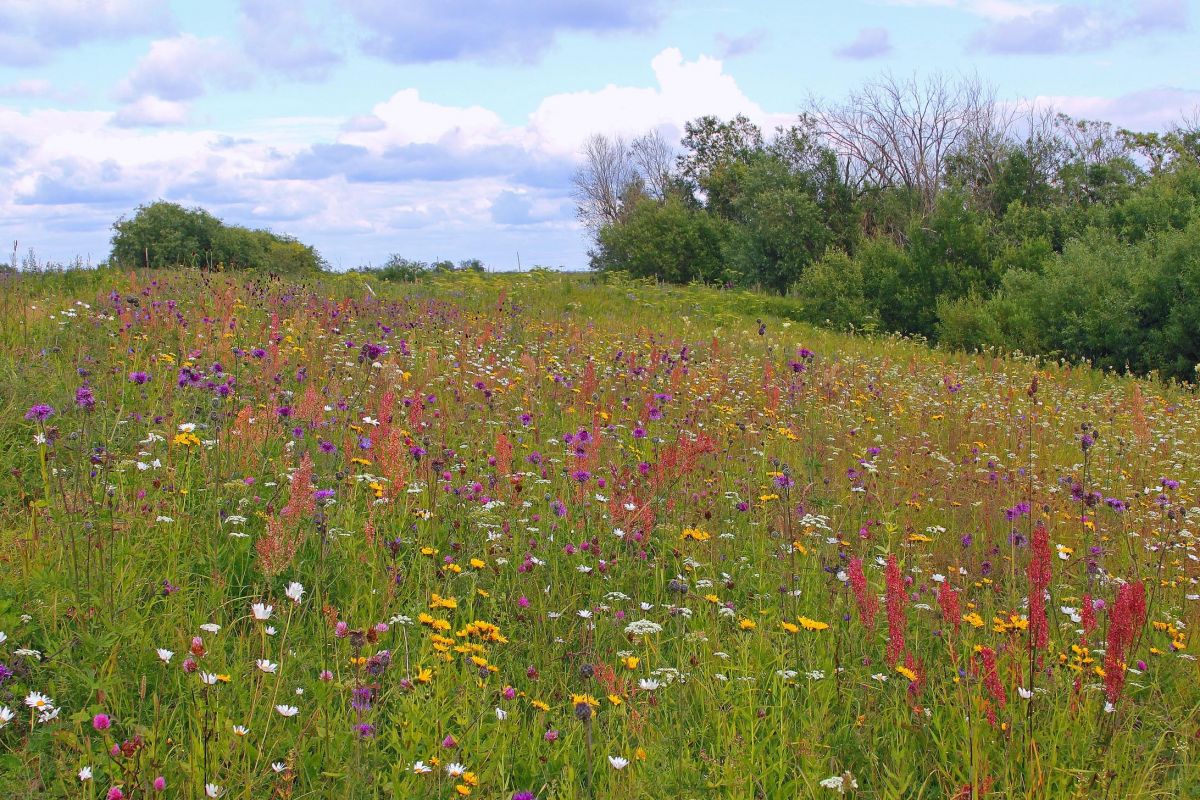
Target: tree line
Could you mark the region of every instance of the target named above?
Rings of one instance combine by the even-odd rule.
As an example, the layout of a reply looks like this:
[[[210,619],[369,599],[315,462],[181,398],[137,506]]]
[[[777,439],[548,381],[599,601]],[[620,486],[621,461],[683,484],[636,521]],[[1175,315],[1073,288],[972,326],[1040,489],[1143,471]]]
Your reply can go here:
[[[672,282],[752,287],[790,297],[799,316],[817,324],[917,335],[958,348],[994,348],[1093,361],[1097,366],[1195,381],[1200,354],[1200,119],[1184,119],[1166,132],[1137,132],[1024,104],[1001,103],[978,78],[938,75],[923,78],[887,76],[869,82],[840,101],[811,100],[792,125],[766,133],[743,115],[727,121],[708,116],[688,122],[678,146],[654,131],[632,141],[596,134],[587,141],[574,184],[579,217],[592,236],[591,268]]]
[[[300,274],[320,270],[328,266],[316,249],[292,237],[266,230],[227,224],[202,208],[189,208],[162,200],[139,206],[132,216],[119,218],[113,225],[112,248],[109,261],[115,266],[153,268],[187,266],[210,269],[257,269],[280,274]]]

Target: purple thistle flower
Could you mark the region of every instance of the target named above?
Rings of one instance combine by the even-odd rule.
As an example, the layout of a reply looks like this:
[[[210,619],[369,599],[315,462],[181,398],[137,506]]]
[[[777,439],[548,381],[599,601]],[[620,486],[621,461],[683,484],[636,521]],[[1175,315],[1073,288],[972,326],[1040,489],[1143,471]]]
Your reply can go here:
[[[365,712],[370,710],[371,706],[372,691],[370,687],[361,686],[353,689],[351,701],[351,707],[358,712]]]
[[[31,406],[24,416],[25,420],[42,422],[54,414],[55,410],[48,404],[39,403]]]

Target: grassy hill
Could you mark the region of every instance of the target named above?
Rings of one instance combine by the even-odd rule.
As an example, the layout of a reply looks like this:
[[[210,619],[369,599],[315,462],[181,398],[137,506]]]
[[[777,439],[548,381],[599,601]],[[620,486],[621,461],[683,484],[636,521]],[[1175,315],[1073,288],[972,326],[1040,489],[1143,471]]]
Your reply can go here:
[[[401,286],[351,274],[291,282],[183,271],[4,276],[0,328],[0,791],[12,797],[154,797],[183,797],[786,798],[1158,797],[1200,794],[1195,742],[1200,693],[1190,637],[1200,605],[1194,526],[1200,405],[1190,387],[1141,381],[1064,364],[936,351],[912,340],[837,335],[785,319],[787,302],[750,294],[553,274],[448,274]]]

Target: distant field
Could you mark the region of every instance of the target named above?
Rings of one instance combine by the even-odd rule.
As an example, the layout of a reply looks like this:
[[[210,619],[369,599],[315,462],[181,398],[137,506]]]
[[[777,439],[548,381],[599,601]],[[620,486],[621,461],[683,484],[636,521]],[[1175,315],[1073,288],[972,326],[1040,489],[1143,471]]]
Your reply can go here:
[[[1200,796],[1200,678],[1192,638],[1200,602],[1196,532],[1200,405],[1192,390],[1057,364],[938,352],[907,340],[842,336],[779,319],[761,296],[556,275],[449,275],[402,286],[328,274],[302,283],[183,271],[5,277],[0,311],[0,795],[5,797],[454,798],[1159,798]]]

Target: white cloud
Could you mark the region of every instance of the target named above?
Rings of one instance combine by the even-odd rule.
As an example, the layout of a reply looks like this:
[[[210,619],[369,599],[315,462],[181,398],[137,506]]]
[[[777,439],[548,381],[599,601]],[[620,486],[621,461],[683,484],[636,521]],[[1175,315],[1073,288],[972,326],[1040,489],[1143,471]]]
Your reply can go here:
[[[220,37],[201,38],[189,33],[166,39],[156,40],[116,89],[116,98],[131,103],[149,95],[167,101],[188,101],[203,95],[210,83],[232,88],[247,84],[253,80],[239,52]]]
[[[146,95],[122,106],[114,117],[114,122],[123,127],[180,125],[188,121],[190,113],[190,106],[187,102],[167,100],[151,95]]]
[[[1141,131],[1164,130],[1200,108],[1200,90],[1163,86],[1112,97],[1090,96],[1038,96],[1033,102],[1036,106],[1052,108],[1076,118],[1107,121],[1119,126]]]
[[[336,52],[324,44],[322,34],[310,20],[303,0],[240,0],[241,17],[240,27],[245,55],[255,63],[292,79],[313,81],[325,79],[332,67],[343,60]]]
[[[12,97],[43,100],[54,100],[62,103],[73,104],[88,96],[88,92],[79,84],[66,89],[46,79],[30,78],[14,81],[0,86],[0,97]]]
[[[526,135],[533,146],[554,153],[576,154],[588,135],[595,133],[638,135],[650,129],[666,127],[681,131],[685,122],[708,113],[726,119],[742,113],[768,131],[795,118],[790,114],[769,113],[743,93],[733,77],[724,72],[722,61],[703,55],[693,61],[685,61],[679,49],[669,48],[659,53],[651,63],[658,87],[626,87],[611,85],[597,91],[586,91],[554,95],[545,98],[531,116]]]
[[[888,5],[906,7],[927,7],[957,9],[987,19],[997,21],[1009,21],[1051,11],[1058,7],[1055,3],[1015,0],[884,0]]]
[[[417,89],[406,89],[395,93],[387,100],[375,105],[370,116],[356,118],[353,125],[338,138],[340,143],[361,146],[373,151],[396,146],[453,142],[466,146],[506,143],[514,142],[515,136],[496,113],[480,106],[459,107],[442,105],[422,100]]]
[[[106,39],[121,39],[165,30],[172,24],[166,0],[3,0],[0,4],[0,63],[24,65],[46,62],[57,49],[72,47],[91,41]]]

